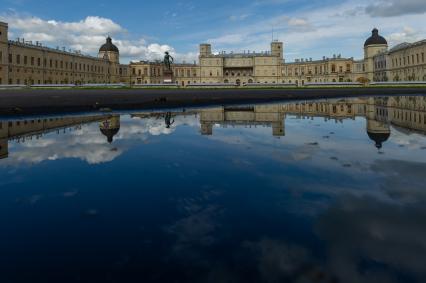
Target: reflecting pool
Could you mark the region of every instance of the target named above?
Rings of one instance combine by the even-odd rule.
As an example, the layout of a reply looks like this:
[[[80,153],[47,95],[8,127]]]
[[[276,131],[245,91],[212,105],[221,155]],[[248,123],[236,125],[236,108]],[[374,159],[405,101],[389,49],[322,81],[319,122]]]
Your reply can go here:
[[[95,113],[1,119],[0,126],[0,282],[395,282],[426,282],[426,97],[374,97],[285,103],[126,113]]]

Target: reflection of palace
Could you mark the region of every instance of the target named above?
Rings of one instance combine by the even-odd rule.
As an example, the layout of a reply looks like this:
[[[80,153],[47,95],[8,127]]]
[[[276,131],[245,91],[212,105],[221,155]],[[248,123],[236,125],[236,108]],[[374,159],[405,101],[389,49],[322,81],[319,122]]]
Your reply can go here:
[[[107,137],[107,141],[110,143],[114,142],[113,141],[113,137],[119,132],[120,128],[120,116],[118,115],[114,115],[108,119],[101,122],[100,123],[100,129],[101,133]]]
[[[228,126],[236,126],[240,125],[251,126],[265,126],[272,127],[273,135],[276,136],[285,136],[284,122],[285,114],[281,105],[257,105],[259,106],[247,107],[222,107],[205,110],[200,111],[201,133],[204,135],[213,135],[213,127],[215,124],[219,124],[225,127]]]
[[[255,125],[262,125],[272,127],[274,136],[285,136],[285,129],[284,120],[287,114],[296,116],[300,118],[324,117],[325,120],[330,120],[341,121],[345,119],[354,119],[357,117],[366,117],[366,128],[368,137],[375,142],[376,147],[380,149],[384,143],[389,139],[391,132],[391,125],[398,130],[403,131],[426,133],[426,97],[391,97],[389,98],[379,98],[351,99],[317,102],[307,102],[271,105],[261,105],[257,106],[240,108],[232,107],[222,107],[200,111],[201,133],[204,135],[213,135],[213,125],[221,125],[222,127],[244,125],[248,126]]]
[[[375,142],[376,147],[380,149],[389,138],[391,133],[391,125],[399,131],[410,132],[418,132],[426,135],[426,97],[392,97],[388,98],[363,98],[332,100],[278,104],[247,106],[240,107],[236,106],[219,107],[189,112],[174,112],[173,116],[187,116],[199,113],[201,135],[213,135],[214,127],[220,126],[224,128],[242,126],[258,126],[271,127],[273,136],[285,136],[285,121],[286,115],[293,115],[301,119],[307,119],[317,117],[322,117],[326,120],[333,120],[337,122],[342,122],[346,119],[354,119],[358,117],[366,117],[366,129],[368,137]],[[144,119],[162,117],[163,113],[145,113],[132,116]]]
[[[199,115],[201,132],[202,135],[213,135],[214,127],[238,127],[242,126],[255,127],[260,126],[272,128],[272,135],[278,137],[285,136],[285,119],[288,114],[301,119],[310,119],[314,117],[321,117],[327,120],[333,120],[337,122],[358,117],[366,117],[366,131],[369,138],[374,141],[376,147],[380,149],[389,138],[391,133],[391,126],[396,130],[407,134],[415,132],[426,134],[426,97],[414,97],[365,98],[332,100],[327,100],[316,102],[299,102],[295,103],[247,106],[236,106],[220,107],[182,112],[168,112],[170,121],[179,116],[190,116]],[[8,141],[13,140],[19,142],[40,138],[44,133],[55,131],[60,132],[73,127],[78,128],[83,124],[95,122],[99,122],[99,129],[109,143],[113,143],[113,139],[120,129],[120,115],[94,115],[83,117],[40,118],[12,121],[0,121],[0,159],[8,157]],[[131,115],[143,119],[158,119],[163,121],[165,127],[167,127],[167,118],[164,122],[165,113],[147,113]]]
[[[118,133],[120,125],[120,120],[119,116],[101,115],[96,116],[74,117],[37,118],[25,120],[7,121],[0,121],[0,159],[8,157],[8,140],[20,142],[24,142],[29,140],[38,139],[47,133],[55,131],[59,134],[61,131],[66,132],[67,129],[80,129],[82,124],[102,121],[100,124],[100,130],[107,138],[108,142],[112,143],[113,137]]]

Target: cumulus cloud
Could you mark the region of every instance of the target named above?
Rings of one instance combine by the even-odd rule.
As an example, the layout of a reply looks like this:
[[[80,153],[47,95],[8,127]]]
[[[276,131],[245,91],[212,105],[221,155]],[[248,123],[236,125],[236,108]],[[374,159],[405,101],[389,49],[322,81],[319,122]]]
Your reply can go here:
[[[426,2],[409,0],[407,5],[406,2],[390,1],[389,6],[394,7],[407,6],[400,9],[405,11],[413,5],[412,1],[418,4],[417,14],[402,13],[398,14],[398,21],[394,18],[373,16],[371,11],[387,5],[377,1],[372,6],[371,1],[363,0],[356,1],[349,0],[337,3],[318,5],[314,3],[310,6],[295,11],[291,10],[268,17],[250,18],[245,25],[229,25],[225,30],[221,30],[217,36],[210,36],[210,41],[216,49],[247,50],[269,50],[272,27],[276,33],[274,37],[285,42],[286,46],[285,55],[287,62],[297,58],[295,54],[303,54],[308,57],[319,58],[341,53],[343,56],[359,58],[363,56],[363,44],[370,35],[372,28],[376,27],[380,29],[383,36],[387,37],[391,46],[399,43],[404,40],[409,41],[426,38],[426,30],[423,24],[424,20],[421,13]],[[260,5],[273,3],[285,7],[285,1],[258,1],[257,5],[247,8],[244,12],[255,14]],[[406,27],[412,28],[412,33],[405,31]]]
[[[416,30],[410,27],[404,27],[402,30],[392,33],[387,37],[389,41],[393,44],[397,44],[405,42],[414,42],[422,39],[420,33]]]
[[[388,17],[399,16],[409,14],[421,14],[426,13],[426,1],[422,0],[406,0],[402,1],[398,0],[388,0],[384,1],[382,0],[374,4],[368,5],[365,10],[368,14],[374,17]]]
[[[120,50],[121,60],[124,64],[131,60],[154,60],[162,58],[165,51],[169,51],[176,57],[177,61],[192,61],[197,58],[198,54],[194,53],[180,54],[170,45],[157,43],[148,43],[144,38],[126,39],[121,38],[129,33],[124,27],[110,19],[97,16],[89,16],[79,21],[73,22],[68,22],[53,20],[46,20],[41,18],[13,13],[0,15],[0,20],[9,23],[11,30],[11,34],[17,37],[24,38],[28,41],[39,41],[49,46],[63,46],[74,51],[79,50],[86,54],[96,56],[100,46],[105,43],[105,39],[108,35],[112,37],[114,42]]]
[[[426,215],[423,197],[417,205],[402,206],[380,201],[376,199],[367,197],[360,198],[352,196],[348,196],[339,201],[336,205],[331,207],[320,219],[318,223],[318,233],[327,243],[329,254],[328,266],[341,282],[367,282],[396,282],[395,275],[391,270],[397,270],[402,274],[407,274],[414,279],[413,282],[422,282],[426,274],[422,263],[426,260],[425,254],[426,240],[425,242],[426,230],[421,221]],[[363,262],[374,262],[375,264],[363,266]],[[387,266],[387,271],[379,266]]]

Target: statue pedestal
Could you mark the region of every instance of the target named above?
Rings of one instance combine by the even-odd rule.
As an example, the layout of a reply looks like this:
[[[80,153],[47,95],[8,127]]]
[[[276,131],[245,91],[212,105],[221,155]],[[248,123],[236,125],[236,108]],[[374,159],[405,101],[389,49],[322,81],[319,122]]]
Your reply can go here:
[[[164,83],[165,84],[173,84],[173,71],[169,70],[164,70],[163,74],[164,76],[163,84]]]

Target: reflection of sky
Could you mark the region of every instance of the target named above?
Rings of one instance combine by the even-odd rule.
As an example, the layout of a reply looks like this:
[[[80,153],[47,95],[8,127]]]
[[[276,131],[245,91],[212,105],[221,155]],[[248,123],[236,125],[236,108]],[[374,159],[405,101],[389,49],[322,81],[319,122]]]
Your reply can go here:
[[[125,115],[121,120],[122,125],[119,132],[114,138],[116,141],[113,146],[108,145],[106,141],[106,137],[101,134],[98,123],[87,124],[78,129],[67,132],[62,131],[47,134],[40,139],[27,139],[25,143],[9,142],[9,158],[5,160],[0,161],[0,166],[17,166],[25,164],[35,164],[49,160],[56,160],[70,158],[74,158],[82,160],[90,164],[98,164],[112,161],[137,143],[143,142],[147,142],[150,136],[168,135],[181,125],[193,125],[197,127],[198,123],[194,116],[184,117],[176,117],[174,127],[170,129],[166,128],[162,119],[147,119],[131,118]]]
[[[0,235],[0,259],[6,279],[13,278],[14,265],[30,269],[34,278],[43,278],[43,268],[55,266],[58,273],[51,274],[58,280],[65,274],[91,267],[112,270],[95,276],[99,279],[124,279],[121,271],[143,273],[147,282],[169,281],[173,278],[180,282],[422,282],[426,277],[422,264],[426,259],[426,240],[424,173],[426,169],[426,137],[418,134],[407,135],[394,129],[390,138],[379,153],[367,135],[365,119],[345,120],[342,124],[320,118],[301,120],[289,115],[285,122],[286,137],[272,137],[272,128],[214,127],[213,136],[202,136],[196,116],[176,117],[172,129],[166,129],[163,119],[141,119],[124,116],[113,144],[109,145],[101,134],[97,122],[61,135],[51,134],[24,144],[10,143],[9,159],[0,160],[0,222],[3,231]],[[79,274],[84,277],[94,276],[93,272],[86,271]],[[37,267],[31,267],[36,258],[41,260]]]

